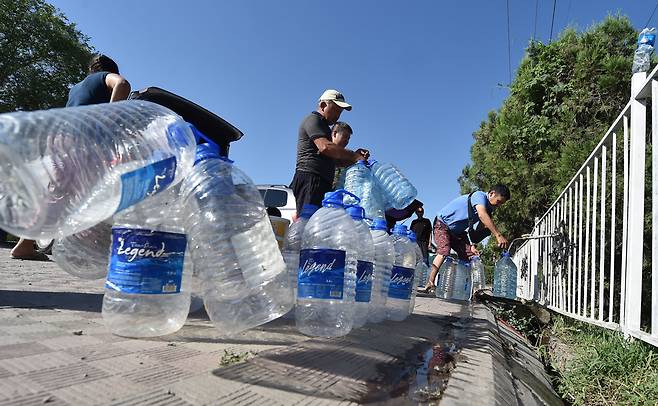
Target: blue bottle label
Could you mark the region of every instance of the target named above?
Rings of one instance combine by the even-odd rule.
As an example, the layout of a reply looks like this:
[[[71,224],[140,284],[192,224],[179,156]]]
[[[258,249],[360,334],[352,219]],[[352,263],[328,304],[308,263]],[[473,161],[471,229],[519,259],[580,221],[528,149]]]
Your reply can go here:
[[[300,251],[300,259],[298,273],[298,298],[323,299],[343,299],[343,294],[345,263],[345,251],[332,249],[304,249]]]
[[[370,302],[372,289],[372,281],[374,265],[371,262],[359,261],[357,263],[357,273],[356,296],[356,302]]]
[[[125,209],[143,200],[147,197],[156,194],[165,189],[171,184],[175,177],[177,161],[175,155],[164,159],[139,169],[121,175],[122,190],[120,203],[117,212]]]
[[[108,275],[105,286],[106,288],[126,293],[139,294],[168,294],[180,292],[187,239],[183,234],[117,227],[112,229],[112,238],[111,255]]]
[[[388,296],[392,298],[406,300],[410,299],[414,276],[414,270],[410,268],[401,267],[393,265]]]

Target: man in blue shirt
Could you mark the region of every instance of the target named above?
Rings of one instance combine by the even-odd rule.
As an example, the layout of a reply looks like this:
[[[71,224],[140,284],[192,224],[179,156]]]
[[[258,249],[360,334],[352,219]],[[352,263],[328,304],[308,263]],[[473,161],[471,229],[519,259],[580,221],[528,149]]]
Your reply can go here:
[[[510,200],[510,192],[506,185],[495,185],[488,193],[478,191],[458,197],[452,201],[438,212],[433,229],[437,254],[433,262],[430,276],[425,287],[420,290],[427,293],[435,289],[434,281],[444,260],[450,253],[451,249],[455,251],[460,259],[467,260],[474,256],[479,255],[476,245],[489,232],[495,237],[499,247],[504,248],[508,247],[508,241],[497,229],[491,217],[493,210]],[[469,231],[469,215],[473,224]]]

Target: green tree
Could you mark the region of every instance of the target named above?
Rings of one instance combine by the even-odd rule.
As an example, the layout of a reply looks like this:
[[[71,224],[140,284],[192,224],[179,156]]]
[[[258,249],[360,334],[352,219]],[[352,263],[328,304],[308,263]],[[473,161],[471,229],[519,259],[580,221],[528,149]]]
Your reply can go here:
[[[93,48],[88,44],[89,38],[76,29],[75,24],[69,22],[56,8],[42,0],[0,0],[0,113],[18,110],[33,110],[64,106],[67,99],[69,87],[84,78],[88,62]]]
[[[537,42],[531,42],[510,89],[510,94],[498,111],[492,112],[473,135],[475,140],[471,150],[471,163],[464,168],[459,179],[463,193],[476,189],[484,189],[496,183],[506,183],[512,191],[512,200],[496,212],[496,219],[503,233],[510,239],[531,231],[535,218],[543,214],[558,196],[628,101],[632,60],[637,33],[627,18],[618,16],[607,18],[601,23],[582,33],[567,28],[561,35],[559,40],[547,45]]]

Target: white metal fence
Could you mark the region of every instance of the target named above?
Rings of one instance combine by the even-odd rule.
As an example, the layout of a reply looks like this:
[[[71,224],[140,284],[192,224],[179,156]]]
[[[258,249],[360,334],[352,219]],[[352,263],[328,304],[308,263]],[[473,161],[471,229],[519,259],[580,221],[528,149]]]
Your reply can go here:
[[[658,192],[658,149],[650,147],[658,144],[658,66],[650,73],[633,74],[630,100],[591,154],[548,211],[537,221],[530,238],[514,252],[514,260],[519,270],[517,295],[522,298],[536,301],[561,314],[586,322],[622,332],[658,347],[658,221],[652,221],[658,214],[658,198],[652,199]],[[647,139],[647,116],[651,126],[649,139]]]

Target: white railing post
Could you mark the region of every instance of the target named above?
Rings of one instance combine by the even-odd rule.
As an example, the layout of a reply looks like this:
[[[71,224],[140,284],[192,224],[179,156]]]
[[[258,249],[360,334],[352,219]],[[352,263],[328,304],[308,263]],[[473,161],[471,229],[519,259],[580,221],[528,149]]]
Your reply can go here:
[[[643,239],[644,223],[645,173],[646,136],[646,101],[636,101],[635,97],[646,80],[646,73],[637,73],[632,76],[631,85],[630,150],[628,220],[627,252],[625,297],[625,327],[630,330],[640,330],[640,324],[642,292]]]

